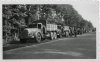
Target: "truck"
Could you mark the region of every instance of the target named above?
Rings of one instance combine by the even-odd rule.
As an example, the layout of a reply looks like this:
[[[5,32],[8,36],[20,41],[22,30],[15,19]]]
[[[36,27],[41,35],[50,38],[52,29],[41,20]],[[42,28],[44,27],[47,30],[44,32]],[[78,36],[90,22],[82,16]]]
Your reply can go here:
[[[57,25],[57,38],[61,38],[62,36],[63,30],[63,26],[61,25]]]
[[[70,32],[69,26],[64,26],[63,31],[63,36],[68,37]]]
[[[48,38],[52,40],[57,38],[57,24],[53,23],[47,23],[47,21],[45,20],[36,20],[38,21],[33,21],[33,23],[29,24],[26,28],[22,30],[19,36],[21,42],[25,42],[27,40],[31,39],[32,42],[33,40],[33,39],[38,43],[39,43],[43,40],[42,39]]]
[[[64,37],[68,37],[69,36],[69,32],[70,32],[69,26],[57,25],[58,30],[57,31],[57,37],[59,38]]]
[[[70,30],[69,35],[71,37],[75,36],[73,37],[77,37],[78,30],[76,26],[70,26]]]

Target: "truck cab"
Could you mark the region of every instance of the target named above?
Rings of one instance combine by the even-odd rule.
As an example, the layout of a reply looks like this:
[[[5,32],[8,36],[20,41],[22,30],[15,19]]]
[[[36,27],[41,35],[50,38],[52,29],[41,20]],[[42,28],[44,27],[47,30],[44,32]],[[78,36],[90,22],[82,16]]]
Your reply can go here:
[[[42,23],[33,23],[29,25],[28,25],[27,29],[26,27],[22,32],[21,30],[20,36],[20,40],[21,42],[25,42],[26,39],[33,39],[33,38],[38,42],[40,42],[42,37],[43,37],[42,32],[43,34],[42,28],[42,26],[43,28]]]

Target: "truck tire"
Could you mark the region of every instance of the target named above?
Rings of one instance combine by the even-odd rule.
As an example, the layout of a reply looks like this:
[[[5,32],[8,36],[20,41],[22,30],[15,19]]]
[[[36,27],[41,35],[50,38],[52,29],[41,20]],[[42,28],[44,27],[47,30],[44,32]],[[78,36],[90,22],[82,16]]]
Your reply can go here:
[[[55,31],[54,34],[54,39],[57,39],[57,35]]]
[[[35,39],[36,42],[39,43],[41,42],[41,34],[39,33],[37,33]]]
[[[54,33],[52,32],[50,32],[50,40],[53,40],[54,38]]]

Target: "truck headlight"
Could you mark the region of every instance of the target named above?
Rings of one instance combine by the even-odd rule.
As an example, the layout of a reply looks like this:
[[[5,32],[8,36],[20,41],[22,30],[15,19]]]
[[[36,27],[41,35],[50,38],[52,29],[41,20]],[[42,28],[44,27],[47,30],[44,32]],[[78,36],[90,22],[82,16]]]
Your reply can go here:
[[[31,37],[34,38],[34,35],[31,33],[30,33],[27,35]]]

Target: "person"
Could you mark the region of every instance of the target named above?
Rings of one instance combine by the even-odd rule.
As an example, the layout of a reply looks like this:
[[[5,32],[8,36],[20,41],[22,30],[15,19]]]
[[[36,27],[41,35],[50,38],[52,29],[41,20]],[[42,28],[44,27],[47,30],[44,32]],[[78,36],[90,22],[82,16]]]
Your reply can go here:
[[[77,30],[74,26],[74,36],[77,37]]]
[[[69,36],[72,37],[73,33],[72,27],[69,28],[70,30]]]

